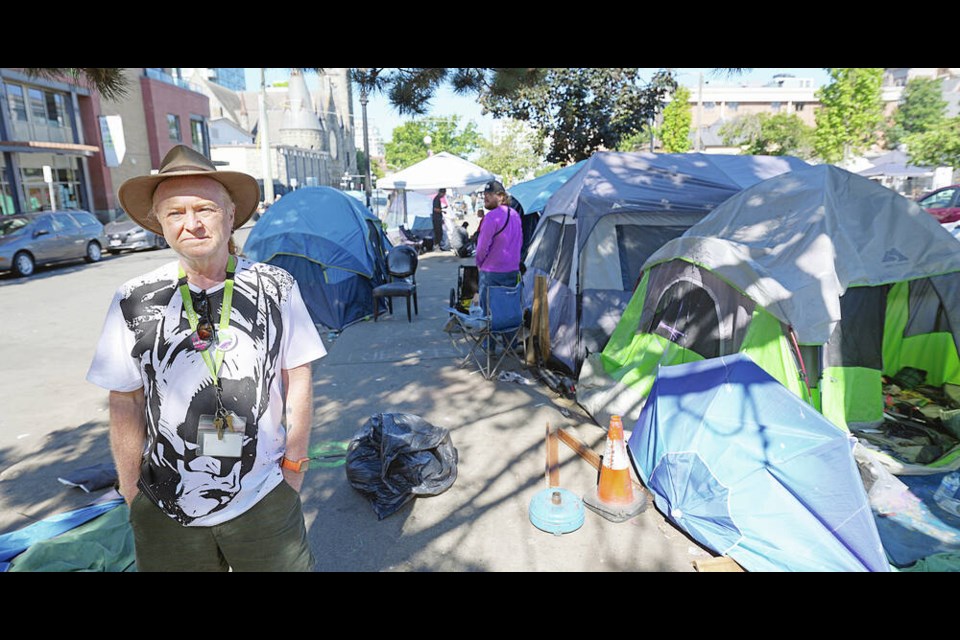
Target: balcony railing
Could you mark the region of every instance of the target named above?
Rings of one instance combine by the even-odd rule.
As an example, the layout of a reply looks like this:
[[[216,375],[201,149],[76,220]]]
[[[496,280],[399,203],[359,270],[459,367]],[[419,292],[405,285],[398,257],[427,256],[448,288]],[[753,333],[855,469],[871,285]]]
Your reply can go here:
[[[73,132],[71,127],[50,126],[33,122],[16,121],[12,122],[13,135],[12,140],[23,141],[42,141],[47,142],[70,143],[74,143]]]
[[[153,68],[146,68],[145,75],[149,78],[186,89],[198,93],[202,93],[201,88],[197,85],[181,79],[175,78],[169,74]]]

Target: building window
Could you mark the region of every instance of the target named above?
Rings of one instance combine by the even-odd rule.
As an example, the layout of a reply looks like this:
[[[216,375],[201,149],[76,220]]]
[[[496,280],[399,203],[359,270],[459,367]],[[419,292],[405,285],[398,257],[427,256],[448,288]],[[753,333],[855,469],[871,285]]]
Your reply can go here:
[[[728,110],[732,112],[736,112],[738,110],[739,104],[738,102],[729,102],[725,104]]]
[[[182,141],[179,115],[169,114],[167,115],[169,135],[170,140],[178,142]]]
[[[40,124],[46,124],[47,116],[45,105],[45,101],[42,90],[31,88],[28,91],[31,116],[35,123]]]
[[[22,86],[7,84],[6,89],[11,116],[14,121],[27,122],[27,114],[25,101]]]
[[[775,113],[779,113],[781,109],[781,103],[779,102],[772,102],[770,107],[773,112]]]
[[[710,110],[714,109],[716,105],[714,101],[708,101],[703,103],[704,108]]]
[[[799,103],[795,103],[795,111],[799,112],[803,110],[805,105],[806,104],[801,102]]]
[[[191,118],[190,122],[191,130],[191,139],[193,147],[202,154],[204,151],[203,121],[199,119]]]
[[[61,127],[65,127],[65,107],[63,95],[47,91],[45,95],[46,108],[48,121],[48,126]]]
[[[0,214],[5,215],[15,213],[13,202],[12,193],[10,186],[7,181],[7,170],[5,162],[4,154],[0,153]]]

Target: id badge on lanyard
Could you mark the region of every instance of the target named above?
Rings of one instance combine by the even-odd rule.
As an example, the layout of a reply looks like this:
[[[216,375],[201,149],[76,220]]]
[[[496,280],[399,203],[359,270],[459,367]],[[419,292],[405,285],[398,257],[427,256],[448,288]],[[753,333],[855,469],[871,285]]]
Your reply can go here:
[[[222,382],[218,375],[225,352],[236,345],[236,338],[228,325],[232,306],[233,280],[236,258],[231,255],[228,261],[223,303],[221,310],[219,328],[213,335],[209,335],[211,327],[200,327],[197,314],[193,307],[192,299],[182,265],[179,274],[181,280],[180,291],[183,304],[191,330],[191,345],[199,352],[215,383],[217,408],[215,414],[200,415],[198,422],[198,455],[220,457],[237,458],[241,456],[245,434],[246,419],[233,412],[225,410],[222,400]]]

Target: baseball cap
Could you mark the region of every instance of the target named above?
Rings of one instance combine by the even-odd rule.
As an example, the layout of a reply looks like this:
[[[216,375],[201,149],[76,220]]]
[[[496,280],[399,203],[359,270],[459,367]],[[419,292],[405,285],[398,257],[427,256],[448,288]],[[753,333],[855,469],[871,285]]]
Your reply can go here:
[[[487,183],[486,184],[483,190],[484,193],[505,193],[505,189],[503,185],[498,181],[494,180]]]

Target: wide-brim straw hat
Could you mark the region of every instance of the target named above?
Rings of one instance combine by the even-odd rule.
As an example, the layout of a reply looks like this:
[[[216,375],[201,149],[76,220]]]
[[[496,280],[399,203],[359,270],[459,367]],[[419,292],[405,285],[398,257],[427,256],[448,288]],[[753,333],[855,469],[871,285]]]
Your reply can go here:
[[[248,221],[256,209],[260,201],[260,189],[256,180],[249,174],[230,171],[219,171],[207,157],[186,145],[177,145],[170,150],[164,158],[157,174],[132,178],[124,182],[119,188],[118,195],[121,205],[131,219],[141,226],[159,235],[163,235],[159,221],[151,214],[154,193],[160,182],[170,178],[192,176],[204,176],[220,182],[227,190],[235,205],[234,229],[238,228]]]

